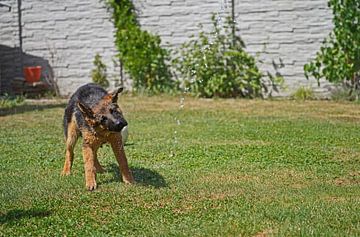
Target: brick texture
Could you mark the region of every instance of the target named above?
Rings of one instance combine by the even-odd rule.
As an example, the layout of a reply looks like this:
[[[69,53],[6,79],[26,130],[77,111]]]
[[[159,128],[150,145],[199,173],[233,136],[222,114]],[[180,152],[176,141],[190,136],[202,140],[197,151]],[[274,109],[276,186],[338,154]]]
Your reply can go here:
[[[93,67],[94,54],[98,53],[103,57],[103,61],[107,66],[112,85],[114,86],[114,78],[119,77],[119,70],[114,64],[113,59],[115,59],[116,51],[114,45],[114,30],[112,22],[110,22],[110,15],[105,6],[103,1],[93,0],[63,1],[55,0],[22,1],[22,16],[23,66],[41,65],[43,68],[43,76],[54,76],[57,80],[62,94],[67,95],[74,91],[78,86],[91,81],[91,71]],[[0,55],[4,54],[4,50],[13,52],[18,51],[18,26],[17,22],[16,1],[7,1],[14,6],[10,13],[5,13],[6,9],[0,8]],[[4,60],[0,59],[0,64],[2,68],[7,68],[7,72],[2,72],[2,85],[1,89],[4,91],[9,90],[9,82],[13,76],[9,72],[10,65]],[[13,66],[17,72],[17,76],[21,75],[20,65],[15,62]],[[18,58],[18,55],[13,54],[11,58]]]
[[[278,71],[285,79],[285,87],[280,95],[289,95],[300,86],[308,86],[313,87],[315,91],[326,95],[331,86],[327,83],[322,81],[322,87],[318,88],[315,80],[305,80],[303,66],[313,58],[324,39],[330,32],[333,26],[331,9],[328,8],[326,0],[260,0],[256,1],[248,0],[235,0],[235,16],[237,25],[239,29],[237,33],[241,36],[245,43],[248,52],[259,58],[259,65],[264,73],[268,72],[275,74],[274,64],[278,66],[283,65]],[[214,12],[221,25],[225,20],[225,16],[231,14],[231,0],[182,0],[167,1],[163,0],[153,1],[136,1],[136,6],[139,14],[142,27],[161,36],[166,47],[175,48],[186,42],[191,35],[198,35],[200,22],[206,31],[211,28],[211,17]]]
[[[95,0],[80,0],[76,1],[64,0],[33,0],[31,1],[22,1],[22,19],[23,65],[42,65],[44,69],[44,76],[48,76],[52,68],[59,85],[62,94],[66,95],[72,92],[80,85],[91,81],[92,62],[96,53],[100,54],[108,68],[110,83],[113,88],[119,77],[119,67],[114,64],[116,52],[114,42],[114,29],[108,12],[103,1]],[[323,40],[332,29],[332,15],[326,0],[261,0],[257,1],[245,0],[235,0],[236,21],[239,28],[238,32],[246,44],[248,52],[259,57],[263,63],[259,65],[263,71],[275,72],[273,65],[282,62],[284,66],[278,70],[285,78],[287,89],[281,93],[286,95],[301,85],[310,85],[320,92],[326,92],[327,85],[320,88],[314,87],[315,81],[305,79],[303,73],[303,65],[314,57]],[[192,36],[199,34],[199,23],[203,25],[205,30],[211,27],[211,15],[215,13],[220,24],[225,21],[225,16],[231,12],[229,0],[143,0],[134,2],[138,13],[140,23],[144,29],[161,36],[163,46],[173,49],[178,47]],[[0,8],[0,87],[1,93],[8,91],[12,78],[21,75],[17,5],[17,0],[6,0],[0,2],[9,4],[13,6],[10,12],[5,8]]]

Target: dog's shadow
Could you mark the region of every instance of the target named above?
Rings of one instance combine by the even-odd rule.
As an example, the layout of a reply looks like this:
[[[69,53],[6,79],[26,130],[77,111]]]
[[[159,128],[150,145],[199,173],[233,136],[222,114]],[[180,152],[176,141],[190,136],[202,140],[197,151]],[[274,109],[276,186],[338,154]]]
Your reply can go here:
[[[47,210],[37,209],[31,209],[27,210],[17,209],[13,209],[15,210],[11,210],[5,214],[0,214],[0,224],[4,224],[9,222],[13,222],[15,223],[19,221],[21,219],[40,218],[44,218],[49,216],[52,214],[51,212]]]
[[[162,188],[167,187],[167,184],[165,180],[162,175],[155,171],[145,168],[134,167],[130,167],[136,183],[138,185],[148,186],[158,188]],[[104,182],[104,183],[108,183],[117,182],[121,180],[122,180],[121,174],[119,168],[118,164],[113,163],[108,166],[105,167],[107,173],[111,173],[113,174],[113,178],[109,180]]]

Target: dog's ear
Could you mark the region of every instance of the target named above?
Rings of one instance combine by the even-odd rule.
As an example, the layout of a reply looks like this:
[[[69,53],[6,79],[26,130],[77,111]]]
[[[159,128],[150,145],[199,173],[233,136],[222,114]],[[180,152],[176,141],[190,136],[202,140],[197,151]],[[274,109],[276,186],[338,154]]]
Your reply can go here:
[[[117,103],[118,99],[118,94],[122,92],[124,88],[122,87],[120,87],[116,89],[112,92],[111,91],[111,95],[112,103]]]
[[[83,114],[85,116],[88,118],[93,119],[95,118],[94,115],[93,111],[86,105],[80,102],[78,102],[77,105],[80,110]]]

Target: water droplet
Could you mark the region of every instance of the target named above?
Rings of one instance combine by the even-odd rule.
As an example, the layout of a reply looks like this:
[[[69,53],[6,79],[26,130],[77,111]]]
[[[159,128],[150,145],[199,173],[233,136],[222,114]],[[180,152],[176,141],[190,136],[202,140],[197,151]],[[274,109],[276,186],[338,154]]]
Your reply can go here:
[[[179,108],[182,109],[184,108],[185,102],[184,104],[185,100],[185,99],[186,98],[182,97],[180,99],[180,104]]]

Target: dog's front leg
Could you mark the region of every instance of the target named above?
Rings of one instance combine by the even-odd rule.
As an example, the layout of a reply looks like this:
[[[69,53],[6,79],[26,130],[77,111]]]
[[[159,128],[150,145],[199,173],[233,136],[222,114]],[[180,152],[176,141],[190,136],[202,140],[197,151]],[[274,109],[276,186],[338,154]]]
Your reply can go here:
[[[96,183],[96,170],[94,162],[95,162],[96,154],[96,149],[88,144],[84,143],[82,149],[84,162],[85,174],[85,180],[87,189],[91,191],[95,189],[96,189],[97,184]]]
[[[117,160],[119,166],[123,181],[128,184],[134,183],[134,179],[130,170],[128,166],[128,164],[124,149],[122,142],[121,136],[120,135],[116,135],[111,139],[110,143]]]

